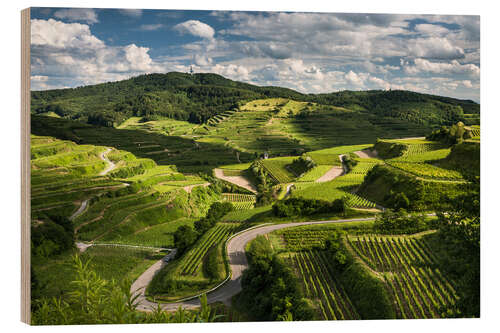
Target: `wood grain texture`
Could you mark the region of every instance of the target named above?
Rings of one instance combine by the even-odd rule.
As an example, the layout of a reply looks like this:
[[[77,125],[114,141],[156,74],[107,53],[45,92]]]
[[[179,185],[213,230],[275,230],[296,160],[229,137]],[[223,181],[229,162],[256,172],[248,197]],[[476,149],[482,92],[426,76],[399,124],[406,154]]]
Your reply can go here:
[[[30,325],[31,305],[30,241],[30,140],[30,48],[31,38],[30,15],[30,8],[21,11],[21,321]]]

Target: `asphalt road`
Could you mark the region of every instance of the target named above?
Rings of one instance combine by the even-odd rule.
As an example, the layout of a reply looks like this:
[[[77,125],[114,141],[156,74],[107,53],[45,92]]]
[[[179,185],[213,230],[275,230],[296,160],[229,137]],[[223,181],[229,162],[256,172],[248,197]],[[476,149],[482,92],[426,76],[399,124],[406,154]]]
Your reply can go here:
[[[263,235],[280,229],[305,225],[336,223],[366,221],[374,220],[375,218],[372,217],[368,218],[361,218],[337,220],[297,222],[282,224],[265,225],[243,231],[231,238],[227,244],[227,252],[229,259],[230,270],[232,271],[231,277],[228,281],[215,290],[207,294],[208,303],[213,303],[219,301],[229,304],[232,297],[241,291],[241,277],[243,272],[248,266],[245,250],[246,245],[259,235]],[[144,293],[145,287],[149,284],[153,277],[165,264],[161,259],[143,273],[134,283],[131,288],[131,293],[139,293],[138,301],[138,310],[149,311],[157,307],[157,303],[146,300]],[[196,298],[182,302],[170,303],[164,303],[160,306],[165,310],[175,310],[181,307],[188,309],[200,306],[199,300]]]

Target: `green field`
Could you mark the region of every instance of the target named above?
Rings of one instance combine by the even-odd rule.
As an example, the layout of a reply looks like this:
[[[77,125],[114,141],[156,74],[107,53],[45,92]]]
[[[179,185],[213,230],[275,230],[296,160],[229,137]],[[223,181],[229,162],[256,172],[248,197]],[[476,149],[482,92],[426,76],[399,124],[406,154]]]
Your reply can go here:
[[[411,318],[441,318],[443,309],[452,307],[457,300],[456,292],[453,286],[453,282],[446,278],[439,269],[434,266],[439,262],[423,239],[419,237],[375,236],[349,236],[349,242],[356,253],[371,267],[377,271],[383,273],[393,299],[398,318],[406,319]]]

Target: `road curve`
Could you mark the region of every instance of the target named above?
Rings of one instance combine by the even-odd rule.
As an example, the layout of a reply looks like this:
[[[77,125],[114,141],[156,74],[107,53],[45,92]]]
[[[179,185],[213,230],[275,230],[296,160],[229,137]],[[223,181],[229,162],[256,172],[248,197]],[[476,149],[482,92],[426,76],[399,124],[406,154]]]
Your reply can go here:
[[[82,201],[81,205],[76,212],[73,213],[69,218],[70,221],[74,220],[77,217],[83,213],[83,212],[87,207],[89,199],[86,199]]]
[[[105,175],[111,171],[116,167],[115,163],[114,163],[108,159],[107,154],[112,150],[111,148],[107,148],[107,150],[101,153],[100,156],[101,160],[105,161],[108,165],[108,166],[106,169],[99,173],[100,176],[104,176]]]
[[[360,218],[336,220],[300,222],[296,222],[281,224],[264,225],[260,227],[252,228],[248,229],[237,234],[228,241],[227,246],[227,251],[231,273],[231,278],[221,286],[215,290],[207,294],[208,303],[213,303],[219,301],[229,304],[232,297],[241,291],[241,277],[243,272],[248,266],[245,250],[247,244],[258,236],[266,234],[276,230],[305,225],[349,222],[370,221],[375,219],[373,216],[368,218]],[[139,295],[136,301],[139,310],[146,311],[150,311],[157,307],[157,303],[147,300],[144,294],[146,286],[150,283],[153,277],[165,264],[161,259],[143,273],[131,286],[131,293]],[[200,306],[199,300],[197,298],[181,302],[160,304],[164,310],[175,310],[181,307],[188,309]]]

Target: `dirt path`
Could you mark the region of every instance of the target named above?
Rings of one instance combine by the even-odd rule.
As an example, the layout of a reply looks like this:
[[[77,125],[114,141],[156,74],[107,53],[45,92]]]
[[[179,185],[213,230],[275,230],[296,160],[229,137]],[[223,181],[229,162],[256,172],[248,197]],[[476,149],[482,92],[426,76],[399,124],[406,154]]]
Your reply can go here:
[[[100,158],[104,161],[108,163],[108,167],[100,173],[98,174],[101,176],[105,175],[111,171],[116,167],[115,163],[114,163],[108,159],[107,154],[112,150],[111,148],[107,148],[107,150],[100,154]]]
[[[69,218],[70,221],[74,220],[77,217],[82,214],[85,210],[87,208],[89,199],[85,199],[87,200],[82,201],[81,205],[76,212],[72,214]]]
[[[291,191],[291,187],[295,185],[293,183],[288,185],[287,184],[285,195],[284,195],[283,199],[287,198],[289,196]]]
[[[206,187],[210,185],[212,183],[207,182],[207,183],[200,184],[196,184],[183,187],[183,188],[187,193],[191,193],[192,189],[195,187],[201,186]]]
[[[221,169],[215,168],[214,171],[216,177],[242,187],[250,191],[255,194],[257,193],[257,190],[255,186],[246,178],[242,176],[224,176],[223,170]]]
[[[363,221],[370,221],[376,219],[372,217],[368,218],[364,218],[336,220],[300,222],[282,224],[264,225],[258,227],[245,230],[237,234],[227,242],[227,252],[231,273],[230,278],[218,288],[212,291],[207,294],[208,303],[213,303],[219,301],[229,304],[233,296],[241,291],[241,277],[244,270],[248,268],[248,264],[245,252],[245,248],[248,242],[254,239],[259,235],[264,235],[276,230],[305,225],[332,223],[354,222]],[[157,307],[157,303],[147,300],[144,294],[145,287],[151,282],[153,277],[166,263],[161,259],[143,273],[132,285],[131,292],[139,295],[137,301],[139,310],[150,311]],[[187,309],[191,309],[200,306],[199,300],[196,296],[195,298],[180,302],[172,303],[165,303],[160,306],[165,310],[172,311],[182,307]]]
[[[90,243],[90,244],[80,242],[76,242],[75,244],[78,249],[79,249],[80,253],[81,253],[85,252],[87,248],[91,247],[93,244]]]
[[[316,182],[318,183],[325,182],[332,180],[343,174],[343,168],[338,166],[334,166],[329,170],[322,176],[315,181]]]
[[[378,153],[374,150],[364,149],[366,150],[356,151],[354,152],[358,157],[363,158],[376,158],[378,157]]]

